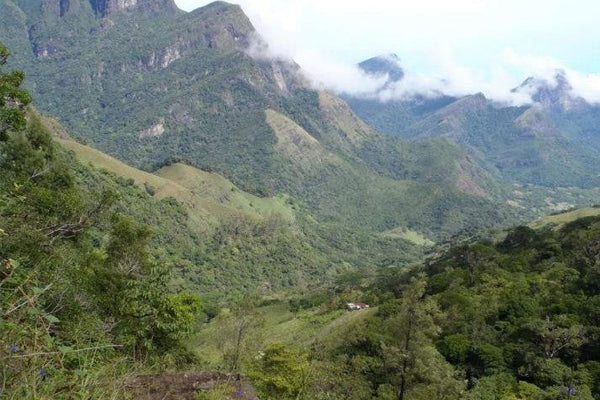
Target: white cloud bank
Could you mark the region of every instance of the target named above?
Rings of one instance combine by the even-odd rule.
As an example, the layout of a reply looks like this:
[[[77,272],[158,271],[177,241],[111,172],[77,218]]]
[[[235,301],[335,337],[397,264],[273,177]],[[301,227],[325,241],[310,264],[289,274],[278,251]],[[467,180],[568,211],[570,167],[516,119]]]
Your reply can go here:
[[[580,97],[590,103],[600,104],[600,74],[586,74],[571,69],[560,62],[551,58],[520,54],[509,48],[498,56],[490,73],[459,65],[453,58],[448,56],[440,58],[434,70],[424,73],[404,69],[404,78],[398,82],[388,83],[388,76],[375,76],[367,74],[356,65],[343,62],[316,51],[298,50],[292,54],[271,49],[267,52],[254,52],[254,56],[291,59],[298,63],[315,87],[328,89],[340,94],[369,98],[378,98],[381,102],[406,99],[419,95],[432,98],[444,95],[458,97],[482,92],[487,98],[504,104],[517,106],[533,103],[531,97],[535,91],[536,87],[528,87],[515,91],[527,77],[532,77],[554,89],[558,83],[556,79],[557,72],[564,74],[570,84],[572,97]]]
[[[585,46],[585,39],[595,35],[589,32],[576,38],[571,35],[583,31],[583,26],[596,26],[592,10],[600,11],[600,3],[592,0],[578,0],[583,7],[566,7],[562,0],[533,0],[529,1],[505,0],[502,4],[489,0],[457,0],[453,1],[425,0],[414,1],[376,0],[369,2],[353,0],[238,0],[263,38],[269,43],[268,51],[261,49],[260,55],[295,60],[315,86],[350,95],[376,97],[383,101],[421,95],[432,97],[442,95],[459,96],[481,92],[492,100],[514,105],[531,103],[531,94],[525,90],[513,92],[527,77],[534,76],[555,86],[554,76],[557,70],[563,70],[572,87],[572,95],[594,103],[600,103],[600,74],[578,72],[554,58],[534,56],[513,47],[529,41],[532,49],[559,47],[564,36],[563,47],[572,48],[575,38],[579,46]],[[408,63],[402,66],[406,74],[402,81],[387,86],[385,78],[366,75],[344,55],[351,53],[366,58],[391,51],[397,51]],[[210,2],[203,0],[177,0],[178,6],[189,10]],[[468,59],[455,53],[468,48]],[[412,56],[420,58],[421,63],[410,63]],[[486,60],[483,66],[468,60]],[[592,48],[580,51],[584,54],[592,52]]]

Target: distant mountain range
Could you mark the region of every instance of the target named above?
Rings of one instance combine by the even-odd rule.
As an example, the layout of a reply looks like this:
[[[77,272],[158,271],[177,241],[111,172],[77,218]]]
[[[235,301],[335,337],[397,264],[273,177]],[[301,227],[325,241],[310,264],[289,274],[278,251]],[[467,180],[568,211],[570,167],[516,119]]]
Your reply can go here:
[[[221,173],[242,189],[264,197],[283,192],[304,201],[319,220],[377,233],[407,229],[438,240],[460,232],[506,224],[573,205],[594,203],[600,181],[595,164],[600,147],[594,130],[596,108],[587,105],[570,111],[548,107],[500,107],[479,94],[459,99],[448,97],[387,102],[341,97],[311,88],[295,62],[252,57],[247,50],[260,39],[249,19],[238,6],[218,1],[189,13],[178,10],[172,0],[0,0],[0,41],[10,48],[14,56],[12,67],[25,69],[38,109],[57,116],[75,137],[133,166],[151,171],[178,162]],[[360,66],[369,74],[389,76],[389,85],[405,76],[394,55],[367,60]]]
[[[529,78],[512,91],[529,95],[534,103],[530,106],[516,107],[504,106],[488,99],[480,93],[460,98],[441,96],[436,98],[418,97],[383,102],[378,99],[369,99],[350,97],[345,98],[356,114],[381,132],[412,140],[421,140],[443,136],[475,156],[486,170],[506,180],[549,187],[564,187],[575,186],[585,188],[597,187],[600,183],[600,106],[587,103],[584,99],[573,95],[572,88],[563,71],[557,71],[553,82],[533,77]],[[375,76],[388,75],[388,85],[401,80],[403,73],[397,56],[383,55],[363,62],[358,65],[365,73]]]

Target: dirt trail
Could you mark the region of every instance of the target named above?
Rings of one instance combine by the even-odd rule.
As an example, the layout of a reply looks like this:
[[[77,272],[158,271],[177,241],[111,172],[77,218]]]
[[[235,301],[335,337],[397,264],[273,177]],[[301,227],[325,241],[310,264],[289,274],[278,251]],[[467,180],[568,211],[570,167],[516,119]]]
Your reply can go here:
[[[128,393],[131,395],[133,400],[194,400],[196,394],[204,390],[209,390],[220,384],[228,384],[235,388],[232,392],[230,398],[237,400],[259,400],[254,389],[250,383],[242,379],[236,381],[236,377],[231,375],[217,372],[200,372],[198,373],[187,373],[160,375],[139,376],[131,379],[127,384]]]

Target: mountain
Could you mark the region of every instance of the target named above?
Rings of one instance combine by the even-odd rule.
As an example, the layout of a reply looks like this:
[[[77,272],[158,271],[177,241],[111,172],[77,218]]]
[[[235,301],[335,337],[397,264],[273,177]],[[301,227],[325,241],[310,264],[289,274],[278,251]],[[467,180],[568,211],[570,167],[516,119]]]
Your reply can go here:
[[[358,65],[360,69],[369,75],[377,77],[380,76],[388,76],[388,83],[399,82],[404,76],[404,72],[400,65],[400,58],[395,54],[391,53],[371,58],[360,63]]]
[[[170,1],[106,2],[69,1],[62,8],[47,0],[0,0],[0,15],[9,15],[0,29],[0,40],[13,49],[14,65],[27,71],[38,109],[55,115],[81,140],[135,167],[150,171],[181,161],[198,168],[218,172],[243,190],[263,196],[282,192],[304,201],[319,219],[380,232],[401,228],[417,231],[435,240],[480,225],[489,226],[515,218],[515,209],[505,204],[505,190],[455,145],[443,139],[416,144],[384,136],[359,119],[343,100],[331,94],[311,89],[296,63],[251,55],[250,50],[265,45],[240,7],[219,1],[189,13],[178,11]],[[392,77],[400,77],[400,70],[388,70]]]
[[[444,96],[433,98],[417,95],[411,98],[401,99],[389,99],[381,100],[376,96],[380,93],[366,97],[347,95],[341,96],[358,116],[381,132],[395,136],[402,136],[403,130],[412,123],[417,121],[424,116],[441,108],[456,100],[454,97]],[[373,77],[388,77],[381,90],[386,89],[402,80],[405,75],[399,57],[395,54],[385,54],[363,61],[357,65],[362,72]]]
[[[481,93],[460,98],[442,97],[432,99],[419,97],[385,101],[374,99],[346,98],[355,113],[377,129],[388,134],[418,141],[439,137],[445,138],[469,152],[479,165],[501,180],[520,184],[537,185],[550,188],[575,186],[586,189],[600,186],[600,177],[596,166],[600,151],[600,131],[596,129],[600,109],[575,96],[564,72],[557,71],[552,82],[537,78],[529,78],[513,91],[526,94],[532,98],[534,104],[530,106],[510,107],[489,100]],[[379,71],[384,74],[385,66]]]
[[[551,80],[532,77],[525,80],[515,91],[521,91],[530,94],[532,98],[549,116],[562,133],[567,137],[598,153],[600,152],[600,116],[600,105],[596,103],[590,103],[576,94],[564,71],[557,70]]]
[[[414,124],[407,130],[407,134],[417,139],[441,136],[475,152],[480,159],[493,170],[499,172],[504,179],[526,184],[534,184],[550,187],[561,187],[576,186],[584,188],[592,188],[600,185],[599,176],[593,172],[599,155],[586,148],[579,143],[563,135],[548,113],[541,108],[535,107],[497,107],[482,95],[474,95],[462,98],[439,110]]]
[[[557,70],[551,80],[542,78],[532,77],[527,78],[520,86],[512,90],[512,92],[529,94],[533,102],[539,105],[543,108],[555,111],[567,111],[572,110],[578,107],[583,107],[587,104],[584,99],[578,97],[573,94],[573,89],[564,71]]]
[[[106,146],[134,165],[157,161],[156,168],[147,172],[72,138],[73,130],[31,108],[21,72],[5,70],[7,50],[0,45],[0,368],[0,396],[12,399],[188,399],[293,400],[333,399],[364,400],[597,399],[600,395],[600,361],[599,208],[589,208],[553,215],[476,242],[464,235],[438,247],[431,241],[460,230],[476,234],[509,218],[570,207],[557,198],[583,201],[600,189],[543,187],[507,180],[486,151],[494,146],[516,152],[509,142],[523,144],[526,137],[494,137],[479,119],[503,115],[498,131],[535,137],[532,152],[570,151],[561,126],[574,114],[540,107],[497,108],[482,95],[467,96],[431,111],[415,122],[421,129],[406,132],[407,140],[382,135],[354,114],[347,103],[332,94],[308,89],[294,63],[251,58],[244,52],[243,20],[237,8],[218,2],[196,13],[203,25],[185,24],[187,17],[168,2],[126,0],[118,2],[3,2],[5,32],[22,33],[31,11],[30,37],[15,37],[13,45],[25,44],[31,51],[15,62],[38,71],[32,90],[53,89],[36,103],[55,110],[72,125],[87,126],[89,142]],[[151,28],[180,33],[181,26],[204,33],[197,49],[179,57],[138,54],[137,72],[113,70],[87,85],[77,74],[75,59],[97,63],[101,47],[113,58],[120,50],[135,51],[123,30],[123,42],[97,43],[84,37],[96,34],[95,24],[114,32],[122,25],[152,33]],[[160,107],[214,99],[213,107],[197,103],[186,129]],[[206,153],[184,153],[173,139],[187,134]],[[64,110],[80,101],[91,105],[89,121]],[[165,120],[149,126],[135,118],[138,114]],[[207,116],[212,133],[194,118]],[[193,86],[190,92],[176,85],[178,79]],[[80,43],[77,34],[94,50],[70,45]],[[570,135],[580,135],[583,124],[571,127]],[[119,97],[118,88],[137,89]],[[84,97],[69,100],[69,90]],[[136,60],[128,52],[120,60]],[[54,82],[49,70],[63,79]],[[191,76],[175,69],[187,67]]]

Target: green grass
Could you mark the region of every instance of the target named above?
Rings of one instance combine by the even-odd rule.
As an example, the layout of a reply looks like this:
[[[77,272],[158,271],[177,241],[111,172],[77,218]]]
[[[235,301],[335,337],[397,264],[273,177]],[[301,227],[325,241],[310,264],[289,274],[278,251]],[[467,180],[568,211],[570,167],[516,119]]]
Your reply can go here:
[[[287,302],[279,301],[275,303],[257,308],[256,320],[262,321],[262,326],[253,334],[263,347],[274,342],[279,342],[294,346],[301,346],[307,348],[315,342],[324,343],[334,342],[340,332],[363,320],[376,311],[376,308],[368,310],[350,312],[343,309],[327,310],[316,308],[300,311],[296,313],[291,312]],[[222,332],[218,319],[202,326],[192,344],[205,363],[213,367],[218,366],[222,361],[223,354],[218,350]],[[221,312],[227,314],[227,309]]]
[[[383,233],[383,237],[398,238],[404,239],[410,242],[419,246],[424,246],[429,247],[435,245],[435,242],[423,235],[418,232],[409,229],[403,228],[396,228]]]
[[[554,215],[547,216],[539,219],[530,223],[528,226],[534,229],[539,229],[547,226],[552,225],[557,229],[566,224],[574,221],[581,218],[600,215],[600,208],[583,208]]]
[[[226,178],[218,174],[204,171],[181,163],[177,163],[163,168],[157,171],[155,175],[187,188],[195,198],[201,199],[202,204],[216,215],[222,214],[224,208],[231,208],[255,217],[262,217],[272,214],[279,214],[290,222],[294,221],[294,214],[289,205],[289,197],[284,195],[267,198],[262,198],[243,191]]]
[[[143,187],[149,185],[155,192],[154,196],[160,199],[171,197],[175,198],[184,204],[189,212],[191,219],[205,230],[223,220],[233,218],[240,214],[259,219],[276,214],[281,216],[290,223],[294,221],[294,213],[289,204],[291,200],[286,196],[282,195],[271,198],[261,198],[242,191],[227,179],[217,174],[204,171],[179,163],[164,167],[154,174],[139,170],[97,150],[69,139],[55,138],[63,147],[74,152],[80,161],[107,170],[127,179],[133,179],[138,186]]]

